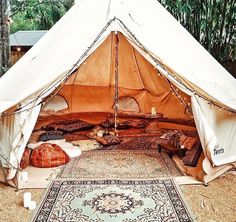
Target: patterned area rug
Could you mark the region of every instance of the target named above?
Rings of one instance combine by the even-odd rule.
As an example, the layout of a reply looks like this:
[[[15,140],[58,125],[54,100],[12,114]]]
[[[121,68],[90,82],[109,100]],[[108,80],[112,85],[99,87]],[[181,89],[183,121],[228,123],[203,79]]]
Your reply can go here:
[[[181,172],[165,152],[159,153],[154,150],[100,150],[98,151],[93,151],[83,152],[81,156],[77,158],[72,159],[71,162],[64,166],[58,176],[58,178],[67,178],[90,179],[138,179],[167,178],[177,176],[182,176]]]
[[[174,222],[191,222],[193,220],[172,178],[165,180],[132,181],[126,180],[95,180],[91,181],[69,180],[56,180],[51,183],[39,208],[32,221],[35,222],[116,222]]]

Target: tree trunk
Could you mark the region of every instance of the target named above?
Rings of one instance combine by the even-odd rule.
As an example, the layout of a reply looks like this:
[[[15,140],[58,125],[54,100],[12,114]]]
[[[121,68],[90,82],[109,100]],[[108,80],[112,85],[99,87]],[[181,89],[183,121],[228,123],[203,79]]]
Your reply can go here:
[[[0,78],[4,73],[9,67],[10,65],[10,48],[9,37],[10,33],[9,20],[9,9],[10,5],[9,0],[2,0],[2,2],[0,4]]]

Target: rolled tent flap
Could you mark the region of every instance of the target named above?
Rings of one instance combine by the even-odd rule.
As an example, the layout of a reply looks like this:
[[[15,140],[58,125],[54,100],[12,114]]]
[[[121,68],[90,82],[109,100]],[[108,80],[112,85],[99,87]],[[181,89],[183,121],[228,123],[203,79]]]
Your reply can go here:
[[[205,183],[206,184],[213,180],[227,171],[233,168],[236,168],[236,162],[231,162],[233,163],[226,164],[219,166],[213,166],[211,162],[210,162],[208,158],[205,158],[203,161],[202,165],[204,170],[206,174],[204,176],[203,180]]]
[[[204,120],[204,126],[208,125],[205,134],[205,139],[207,136],[207,134],[211,136],[211,141],[206,144],[210,153],[213,164],[217,166],[229,163],[236,161],[236,156],[235,149],[236,139],[235,135],[236,125],[236,118],[235,114],[221,108],[208,103],[208,102],[201,98],[197,98],[196,100],[200,111],[196,117],[196,119],[202,117],[200,121]],[[196,122],[197,126],[199,121]],[[203,131],[198,130],[201,132]]]
[[[216,106],[210,104],[203,99],[195,96],[192,96],[191,100],[192,104],[193,113],[195,120],[196,126],[198,131],[202,146],[205,156],[203,163],[203,168],[206,174],[205,179],[204,177],[206,183],[215,178],[236,165],[236,159],[235,148],[236,138],[234,133],[236,129],[236,119],[235,115]]]
[[[199,135],[202,146],[205,156],[206,157],[212,161],[212,152],[217,143],[217,138],[213,130],[209,124],[208,120],[204,114],[202,110],[196,97],[193,95],[191,98],[192,108],[195,121],[196,125]]]
[[[35,107],[23,112],[16,114],[2,117],[1,136],[0,143],[1,151],[5,158],[9,161],[10,165],[6,162],[2,160],[3,167],[9,168],[8,174],[7,176],[7,180],[13,179],[16,173],[19,168],[19,164],[21,160],[23,153],[30,136],[32,132],[38,117],[40,111],[41,105],[37,105]],[[39,101],[35,100],[31,105],[33,106],[39,103]]]

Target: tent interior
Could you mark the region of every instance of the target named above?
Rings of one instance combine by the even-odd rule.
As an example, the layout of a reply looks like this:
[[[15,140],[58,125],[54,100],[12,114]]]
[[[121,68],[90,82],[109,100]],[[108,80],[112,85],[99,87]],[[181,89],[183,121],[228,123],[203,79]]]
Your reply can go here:
[[[151,107],[155,107],[160,113],[164,113],[166,117],[188,120],[192,119],[190,113],[186,111],[186,107],[180,104],[180,100],[170,88],[175,87],[168,81],[147,61],[137,51],[126,39],[121,33],[119,33],[118,56],[118,78],[119,98],[126,97],[131,97],[137,102],[139,110],[134,110],[143,113],[150,113]],[[58,113],[95,112],[113,112],[115,78],[115,34],[112,32],[99,48],[91,55],[87,59],[70,77],[63,86],[58,94],[62,96],[66,101],[69,107]],[[181,92],[177,92],[179,96],[183,97],[187,104],[190,102],[190,97]]]
[[[109,119],[114,119],[116,126],[109,128],[111,134],[115,132],[122,142],[124,138],[131,137],[136,137],[157,138],[154,148],[157,149],[161,143],[160,140],[164,138],[163,136],[174,132],[180,140],[181,134],[191,138],[197,138],[188,150],[178,142],[178,145],[172,145],[177,141],[167,141],[167,147],[163,149],[168,151],[171,146],[178,146],[178,150],[182,149],[190,153],[192,146],[198,144],[198,150],[201,146],[191,110],[190,97],[168,80],[134,48],[127,38],[121,33],[111,32],[104,42],[92,53],[78,69],[73,72],[69,78],[50,95],[44,99],[44,103],[32,134],[28,143],[37,143],[40,134],[45,133],[45,126],[58,121],[76,120],[81,120],[94,125],[94,129],[69,133],[64,133],[64,137],[68,141],[91,139],[88,135],[92,131],[101,130],[101,123]],[[204,156],[201,151],[199,155],[199,160],[195,167],[185,166],[182,161],[186,154],[185,152],[180,155],[174,155],[173,159],[185,175],[192,176],[201,181],[203,176],[202,161]],[[128,120],[144,120],[147,124],[143,127],[117,127]]]
[[[180,103],[180,100],[171,89],[174,86],[155,69],[126,39],[120,32],[118,35],[118,78],[119,98],[126,97],[130,97],[134,99],[138,105],[138,109],[134,110],[135,112],[150,113],[152,107],[155,107],[158,112],[165,114],[166,117],[171,118],[176,118],[186,120],[191,120],[191,114],[187,111],[185,106]],[[97,112],[113,112],[115,84],[115,47],[116,41],[114,32],[113,31],[97,50],[93,53],[87,59],[71,76],[65,83],[58,93],[60,95],[65,99],[69,107],[58,113]],[[186,104],[190,102],[190,97],[180,91],[175,87],[177,92],[179,97],[181,96],[186,102]]]

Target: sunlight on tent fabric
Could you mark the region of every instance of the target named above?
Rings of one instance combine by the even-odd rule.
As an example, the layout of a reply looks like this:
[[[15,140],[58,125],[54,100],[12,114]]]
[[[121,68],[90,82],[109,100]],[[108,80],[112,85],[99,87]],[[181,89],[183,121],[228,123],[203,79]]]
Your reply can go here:
[[[139,106],[137,102],[134,98],[130,97],[122,97],[121,98],[120,97],[118,102],[119,106],[119,110],[124,111],[136,112],[136,113],[140,112]]]

